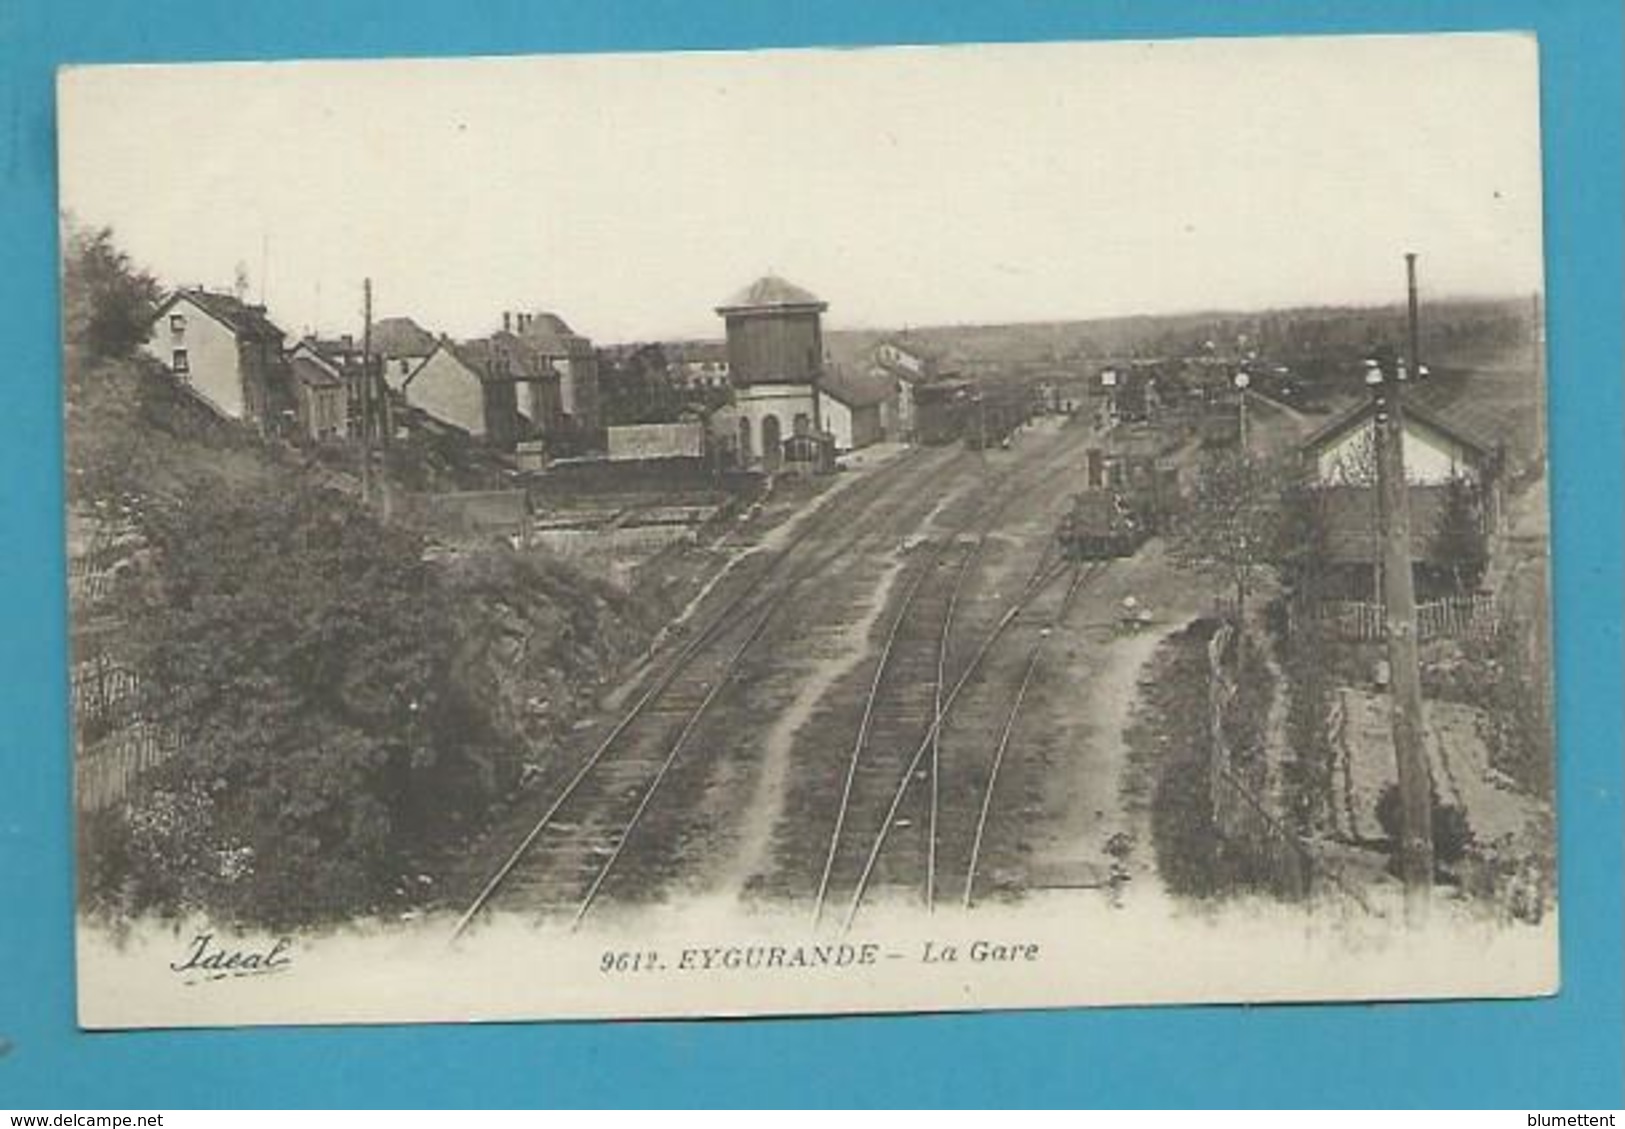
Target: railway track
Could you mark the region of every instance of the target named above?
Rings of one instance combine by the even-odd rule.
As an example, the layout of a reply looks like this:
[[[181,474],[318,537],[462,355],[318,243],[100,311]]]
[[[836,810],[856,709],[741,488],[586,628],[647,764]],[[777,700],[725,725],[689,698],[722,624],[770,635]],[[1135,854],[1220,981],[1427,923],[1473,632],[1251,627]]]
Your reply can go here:
[[[956,803],[941,806],[942,792],[931,787],[949,728],[955,702],[974,683],[989,653],[1063,573],[1071,572],[1067,588],[1046,627],[1059,625],[1076,594],[1096,578],[1104,566],[1070,566],[1044,557],[1026,585],[983,638],[952,683],[944,682],[939,707],[925,714],[917,740],[892,748],[867,775],[853,774],[854,786],[844,801],[831,845],[832,879],[821,892],[815,920],[836,889],[850,889],[843,927],[850,929],[864,901],[878,890],[909,890],[923,881],[940,889],[962,889],[968,906],[997,778],[1048,631],[1041,631],[1031,644],[1023,677],[1016,686],[998,740],[979,749],[956,741],[947,755],[954,781],[976,781],[970,788],[953,788]],[[918,829],[922,824],[932,830],[929,844]],[[927,807],[923,821],[911,814]],[[926,905],[933,905],[934,895],[927,893]],[[974,820],[962,818],[967,811],[975,813]]]
[[[673,770],[701,755],[697,738],[709,713],[745,680],[741,666],[800,587],[865,539],[894,539],[897,531],[869,506],[888,491],[904,492],[896,473],[880,472],[811,516],[747,578],[721,608],[647,676],[640,692],[572,773],[551,785],[551,800],[485,882],[455,924],[454,939],[483,914],[501,909],[580,922],[602,899],[628,849]],[[899,658],[887,686],[910,700],[907,708],[876,708],[868,724],[884,733],[895,724],[900,748],[909,748],[918,732],[903,716],[918,705],[930,719],[952,702],[947,677],[955,605],[968,573],[987,538],[998,505],[983,502],[976,518],[947,539],[936,543],[913,578],[909,605],[917,614],[894,624]],[[1059,460],[1054,455],[1010,474],[986,495],[997,499],[1035,475],[1048,474]],[[914,461],[923,486],[964,455],[957,454],[942,466]],[[922,803],[927,853],[935,839],[928,826],[936,805],[931,798]],[[927,898],[935,896],[936,880],[928,873],[924,884]],[[964,535],[971,524],[981,524],[980,534]]]
[[[969,856],[964,868],[964,880],[961,904],[966,911],[974,906],[975,886],[991,811],[1001,771],[1028,692],[1039,668],[1044,646],[1053,631],[1062,626],[1076,596],[1108,567],[1107,562],[1097,561],[1075,568],[1057,609],[1045,627],[1032,641],[1022,675],[1013,694],[987,769],[973,831],[969,835]]]
[[[1050,470],[1048,459],[1041,466],[1007,474],[970,518],[936,543],[908,583],[880,650],[851,748],[813,905],[813,925],[818,927],[835,890],[852,889],[855,909],[871,886],[920,890],[926,909],[934,909],[944,870],[967,874],[974,854],[969,833],[944,832],[943,749],[948,711],[995,642],[1059,572],[1051,563],[1052,543],[1046,546],[1022,590],[991,627],[979,647],[955,678],[953,644],[962,591],[1003,506],[1034,472]],[[865,843],[884,843],[893,836],[908,846],[889,853],[863,851]],[[964,811],[961,796],[949,796],[948,812]],[[963,765],[951,765],[950,780],[965,776]]]
[[[877,532],[875,520],[864,518],[870,502],[893,486],[883,471],[807,519],[703,627],[678,648],[567,779],[558,786],[549,805],[497,867],[456,922],[452,938],[462,935],[480,914],[507,907],[545,915],[569,914],[577,924],[596,902],[649,807],[709,710],[735,683],[741,661],[797,588],[860,540]],[[839,525],[845,528],[831,543],[818,548],[818,536]]]
[[[846,871],[861,865],[861,859],[843,853],[848,831],[869,827],[884,816],[885,783],[897,777],[904,754],[942,712],[946,659],[956,607],[969,567],[986,537],[967,539],[957,533],[951,539],[937,543],[912,576],[883,643],[855,737],[814,906],[814,924],[820,921],[830,888],[853,879]],[[934,842],[935,789],[927,795],[916,789],[914,810],[897,817],[920,834],[928,857]],[[928,861],[924,879],[926,900],[933,898],[934,871]]]

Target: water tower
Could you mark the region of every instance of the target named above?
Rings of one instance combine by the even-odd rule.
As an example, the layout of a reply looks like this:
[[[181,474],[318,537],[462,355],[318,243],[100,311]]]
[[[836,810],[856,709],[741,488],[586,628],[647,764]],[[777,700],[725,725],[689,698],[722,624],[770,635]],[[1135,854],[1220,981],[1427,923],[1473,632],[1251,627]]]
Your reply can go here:
[[[823,367],[821,316],[828,305],[809,292],[773,275],[754,282],[715,310],[725,320],[730,377],[735,390],[734,418],[742,461],[776,471],[780,463],[783,440],[789,436],[820,433],[817,386]]]

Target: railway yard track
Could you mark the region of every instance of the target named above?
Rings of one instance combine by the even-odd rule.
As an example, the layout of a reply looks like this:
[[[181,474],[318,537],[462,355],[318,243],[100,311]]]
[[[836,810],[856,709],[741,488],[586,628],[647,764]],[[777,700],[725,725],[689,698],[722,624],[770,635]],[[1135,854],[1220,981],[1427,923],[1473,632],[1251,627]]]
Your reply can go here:
[[[502,909],[544,915],[567,913],[578,922],[596,902],[655,796],[712,705],[727,691],[743,657],[798,588],[874,529],[860,515],[889,484],[885,471],[848,490],[849,496],[808,516],[782,544],[740,580],[715,613],[648,676],[630,704],[569,777],[553,786],[551,803],[497,867],[457,921],[453,936],[462,934],[483,913]],[[859,510],[860,520],[850,521],[851,509]]]
[[[896,737],[882,756],[871,757],[869,770],[853,772],[853,786],[843,798],[827,866],[832,879],[819,891],[814,921],[837,890],[845,891],[844,927],[850,928],[867,898],[907,896],[914,890],[929,911],[945,892],[960,906],[970,907],[979,858],[998,778],[1046,637],[1064,618],[1077,594],[1105,569],[1105,565],[1068,565],[1045,560],[991,628],[971,650],[932,708],[916,708],[911,717],[895,722]],[[1016,627],[1038,628],[1028,642],[1023,676],[1013,687],[978,686],[985,660]],[[1010,697],[996,736],[954,727],[953,707],[973,686]],[[1035,610],[1060,577],[1068,577],[1058,608],[1046,615]],[[928,620],[938,613],[931,605],[910,600],[899,615],[901,621],[912,614]],[[947,638],[953,617],[945,611],[941,620]],[[899,713],[906,709],[906,701],[889,707]],[[877,693],[883,691],[886,679],[876,678]]]
[[[578,923],[614,892],[629,851],[664,857],[667,870],[678,845],[645,830],[651,808],[673,803],[671,779],[715,754],[705,732],[747,694],[755,672],[748,658],[767,649],[811,582],[851,553],[896,551],[897,530],[878,504],[882,496],[905,497],[968,455],[938,451],[915,456],[872,474],[810,514],[713,602],[722,605],[652,667],[623,710],[573,770],[543,785],[546,805],[490,874],[456,922],[457,936],[483,915],[500,911]],[[971,493],[972,515],[913,547],[899,580],[902,597],[879,648],[848,765],[848,776],[825,855],[815,915],[840,892],[849,924],[867,894],[911,886],[928,906],[942,896],[967,905],[990,795],[1020,707],[1021,682],[1001,741],[969,740],[946,725],[955,701],[973,682],[988,652],[1033,613],[1029,610],[1067,569],[1044,547],[1029,580],[988,625],[960,621],[961,604],[1005,502],[1032,487],[1073,455],[1063,443],[1043,457],[1012,467],[996,482]],[[1080,585],[1075,568],[1059,615]],[[983,787],[967,788],[966,777],[980,779]]]

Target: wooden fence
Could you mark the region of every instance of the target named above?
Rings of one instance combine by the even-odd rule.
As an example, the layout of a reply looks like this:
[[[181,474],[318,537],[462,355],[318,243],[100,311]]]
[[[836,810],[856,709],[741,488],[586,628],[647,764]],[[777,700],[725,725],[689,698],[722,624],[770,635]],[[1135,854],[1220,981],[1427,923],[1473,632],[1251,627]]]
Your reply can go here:
[[[123,801],[130,795],[139,776],[170,758],[177,749],[172,737],[153,722],[138,721],[120,728],[102,741],[82,744],[77,753],[75,765],[75,801],[80,812],[94,812]]]
[[[1484,593],[1421,603],[1417,607],[1418,639],[1424,642],[1437,639],[1478,637],[1493,632],[1497,622],[1497,613],[1493,597]],[[1386,638],[1386,625],[1383,606],[1377,603],[1362,601],[1324,601],[1307,610],[1315,619],[1342,640],[1360,642],[1380,641]],[[1294,609],[1293,616],[1299,617],[1305,614],[1304,609]]]
[[[177,748],[171,733],[150,719],[143,707],[142,686],[135,674],[103,653],[77,661],[70,674],[70,701],[75,725],[75,798],[80,811],[91,812],[125,800],[131,793],[138,776],[173,756]]]

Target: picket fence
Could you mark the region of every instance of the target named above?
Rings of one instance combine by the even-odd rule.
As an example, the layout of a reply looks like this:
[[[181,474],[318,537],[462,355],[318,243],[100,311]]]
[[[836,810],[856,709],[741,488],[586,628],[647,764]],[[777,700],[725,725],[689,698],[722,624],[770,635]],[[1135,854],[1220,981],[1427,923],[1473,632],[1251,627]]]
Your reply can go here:
[[[1420,603],[1417,607],[1417,637],[1422,641],[1479,637],[1493,633],[1498,620],[1494,598],[1485,593]],[[1387,635],[1383,605],[1365,601],[1326,601],[1315,605],[1309,614],[1343,640],[1357,642],[1382,641]],[[1301,610],[1293,612],[1295,616],[1304,614]]]

